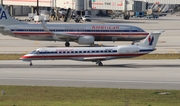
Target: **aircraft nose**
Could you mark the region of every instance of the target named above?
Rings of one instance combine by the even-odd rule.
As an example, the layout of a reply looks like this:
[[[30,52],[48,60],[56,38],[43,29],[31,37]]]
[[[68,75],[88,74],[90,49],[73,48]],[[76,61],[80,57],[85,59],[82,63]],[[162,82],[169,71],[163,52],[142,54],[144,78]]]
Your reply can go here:
[[[26,56],[24,55],[20,57],[20,60],[22,60],[26,59]]]
[[[26,55],[23,56],[22,57],[21,55],[20,60],[25,61],[29,61],[27,62],[31,61],[30,57]]]

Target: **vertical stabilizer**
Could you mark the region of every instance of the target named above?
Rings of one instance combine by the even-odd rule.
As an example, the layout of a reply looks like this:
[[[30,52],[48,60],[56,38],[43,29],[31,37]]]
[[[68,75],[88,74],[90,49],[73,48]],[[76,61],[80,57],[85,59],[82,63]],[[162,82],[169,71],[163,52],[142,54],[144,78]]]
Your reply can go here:
[[[12,18],[7,11],[6,12],[4,8],[0,3],[0,26],[4,26],[18,24],[27,24],[23,22],[21,22]]]
[[[138,44],[139,46],[144,47],[150,48],[153,49],[155,48],[158,41],[159,37],[160,36],[163,31],[164,33],[164,30],[160,30],[162,31],[157,31],[149,33],[149,34],[142,43]]]

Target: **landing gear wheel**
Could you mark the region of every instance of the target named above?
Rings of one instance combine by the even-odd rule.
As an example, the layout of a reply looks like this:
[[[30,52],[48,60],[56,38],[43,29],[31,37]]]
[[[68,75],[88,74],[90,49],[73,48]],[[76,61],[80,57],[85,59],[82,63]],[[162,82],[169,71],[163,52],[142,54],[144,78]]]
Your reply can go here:
[[[102,62],[100,62],[99,61],[98,66],[103,66]]]
[[[68,43],[67,41],[65,44],[66,47],[69,47],[70,45],[69,41]]]
[[[29,65],[32,66],[33,65],[31,61]]]

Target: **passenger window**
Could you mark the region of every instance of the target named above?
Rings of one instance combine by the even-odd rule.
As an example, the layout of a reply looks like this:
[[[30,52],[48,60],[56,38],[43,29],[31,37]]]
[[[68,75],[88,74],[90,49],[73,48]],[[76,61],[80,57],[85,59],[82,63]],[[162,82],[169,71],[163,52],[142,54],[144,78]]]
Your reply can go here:
[[[117,52],[117,50],[113,50],[113,52]]]

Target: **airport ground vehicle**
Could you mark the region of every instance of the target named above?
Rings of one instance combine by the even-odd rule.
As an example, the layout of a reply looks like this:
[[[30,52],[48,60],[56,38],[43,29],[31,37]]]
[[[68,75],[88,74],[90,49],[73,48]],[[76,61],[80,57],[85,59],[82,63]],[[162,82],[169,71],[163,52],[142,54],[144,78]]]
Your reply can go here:
[[[146,15],[146,18],[151,19],[153,19],[151,18],[155,19],[159,18],[159,16],[154,14],[153,14]]]
[[[89,15],[85,15],[82,17],[82,21],[92,22],[91,21],[91,17]]]
[[[135,12],[135,17],[140,17],[140,18],[145,16],[145,13],[143,12]]]

